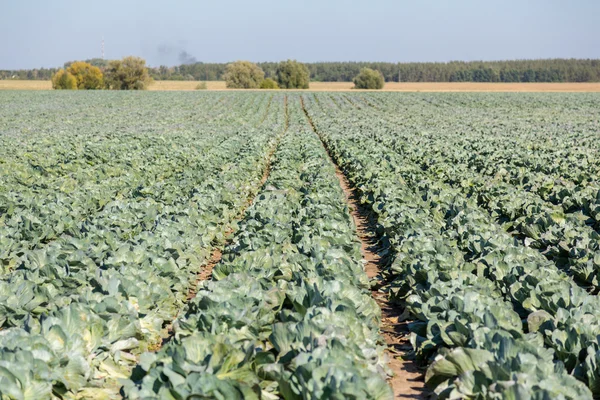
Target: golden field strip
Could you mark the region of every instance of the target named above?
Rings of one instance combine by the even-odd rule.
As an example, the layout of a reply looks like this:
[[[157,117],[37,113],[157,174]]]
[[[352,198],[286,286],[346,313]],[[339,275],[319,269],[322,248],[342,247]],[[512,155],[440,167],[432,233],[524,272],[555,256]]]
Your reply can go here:
[[[391,82],[386,84],[382,91],[399,92],[600,92],[600,83],[485,83],[463,82],[417,82],[403,83]],[[4,80],[0,80],[0,90],[51,90],[51,81]],[[193,91],[200,82],[194,81],[156,81],[149,87],[150,91]],[[354,91],[352,82],[311,82],[310,91]],[[226,88],[224,81],[208,81],[207,90],[234,90]]]

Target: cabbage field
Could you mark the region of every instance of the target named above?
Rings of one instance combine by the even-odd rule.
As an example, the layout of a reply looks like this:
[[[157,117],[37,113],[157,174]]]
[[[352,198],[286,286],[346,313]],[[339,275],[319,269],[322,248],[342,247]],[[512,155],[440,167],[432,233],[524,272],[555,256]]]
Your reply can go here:
[[[424,394],[443,399],[600,399],[600,97],[596,94],[522,94],[239,92],[138,93],[82,92],[0,92],[0,399],[393,399],[404,392],[394,381],[390,365],[400,359],[384,338],[382,307],[394,309],[401,316],[396,325],[413,349],[401,355],[421,367]],[[365,270],[366,258],[354,216],[357,210],[373,222],[370,231],[380,257],[378,277],[369,278]],[[344,181],[356,196],[345,194]]]

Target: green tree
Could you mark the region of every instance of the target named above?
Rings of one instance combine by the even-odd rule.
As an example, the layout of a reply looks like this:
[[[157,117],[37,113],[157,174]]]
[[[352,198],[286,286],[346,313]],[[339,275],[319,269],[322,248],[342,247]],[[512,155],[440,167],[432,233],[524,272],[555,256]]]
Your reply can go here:
[[[224,77],[227,88],[254,89],[259,88],[264,78],[264,71],[254,63],[247,61],[237,61],[227,65]]]
[[[90,65],[98,67],[102,69],[106,68],[108,66],[109,60],[107,60],[99,58],[94,58],[90,59],[84,60],[84,62],[90,64]],[[65,69],[78,61],[70,61],[63,64]]]
[[[260,86],[260,89],[279,89],[279,87],[276,81],[270,78],[267,78],[263,80]]]
[[[100,69],[86,62],[74,62],[67,68],[67,72],[74,76],[77,82],[77,89],[92,90],[102,89],[104,85],[103,75]]]
[[[385,82],[383,74],[379,71],[368,68],[362,68],[359,74],[355,77],[353,81],[356,89],[383,89]]]
[[[60,90],[77,90],[77,81],[75,77],[71,74],[63,69],[60,69],[52,78],[52,85],[53,89]]]
[[[110,61],[105,72],[105,84],[108,89],[117,90],[145,90],[153,82],[149,75],[145,60],[137,57],[130,56],[122,59]]]
[[[281,88],[292,89],[309,89],[310,75],[307,66],[294,60],[287,60],[279,64],[276,74],[278,83]]]

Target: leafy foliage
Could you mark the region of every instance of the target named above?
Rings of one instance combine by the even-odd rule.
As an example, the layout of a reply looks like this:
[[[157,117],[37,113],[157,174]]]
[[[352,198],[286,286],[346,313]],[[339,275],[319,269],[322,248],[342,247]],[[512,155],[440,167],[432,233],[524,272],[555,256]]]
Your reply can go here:
[[[359,74],[355,77],[353,81],[356,89],[382,89],[385,83],[383,75],[380,71],[374,70],[367,68],[363,68]]]
[[[359,200],[374,213],[381,254],[387,265],[381,275],[391,302],[410,316],[410,337],[416,361],[428,367],[425,380],[438,399],[476,398],[589,399],[600,393],[600,300],[597,296],[598,187],[597,98],[593,95],[531,95],[335,93],[300,94],[213,93],[141,94],[105,92],[68,94],[2,93],[0,159],[0,398],[112,398],[120,388],[130,398],[182,398],[198,396],[232,398],[390,398],[378,307],[370,295],[370,283],[361,266],[359,243],[333,168],[303,109],[331,154],[358,191]],[[214,246],[222,246],[229,226],[236,231],[210,281],[194,284]],[[173,340],[152,353],[167,335],[166,325],[175,319]],[[270,176],[260,184],[272,150]],[[232,223],[255,197],[238,224]],[[196,298],[187,302],[191,287],[197,290]]]
[[[279,87],[287,89],[308,89],[310,80],[309,70],[305,65],[294,60],[287,60],[279,63],[276,74]]]
[[[74,62],[67,67],[67,72],[74,76],[77,82],[77,88],[85,90],[102,89],[104,88],[104,84],[103,75],[100,69],[85,62]]]
[[[71,74],[67,71],[60,69],[52,78],[52,85],[53,89],[60,90],[77,90],[77,79]]]
[[[137,119],[137,126],[130,122],[132,95],[105,92],[106,102],[99,107],[96,96],[84,93],[51,100],[64,111],[59,116],[38,118],[48,104],[33,96],[9,96],[16,111],[28,103],[32,118],[26,118],[37,129],[48,129],[45,135],[2,136],[0,147],[2,156],[0,190],[2,200],[0,234],[2,249],[0,253],[0,325],[5,341],[0,337],[0,359],[5,356],[9,367],[20,362],[28,383],[16,392],[11,375],[1,387],[20,399],[31,388],[85,398],[96,398],[119,391],[118,379],[128,377],[140,353],[158,345],[166,333],[164,327],[180,310],[200,268],[210,255],[213,245],[222,242],[225,230],[258,188],[269,150],[275,144],[271,129],[284,126],[283,97],[271,100],[237,96],[235,110],[225,122],[220,117],[229,105],[220,103],[214,96],[203,97],[197,105],[210,111],[198,119],[190,119],[184,93],[136,104],[137,113],[153,115],[154,119]],[[20,126],[23,121],[0,114],[4,127]],[[115,131],[127,123],[133,130],[115,135]],[[42,344],[52,350],[51,354],[35,351]],[[73,126],[65,132],[65,117]],[[100,129],[82,129],[90,124],[97,125]],[[197,125],[200,119],[204,128],[199,131]],[[22,145],[15,151],[15,139]],[[274,112],[265,117],[267,107]]]
[[[305,63],[309,70],[311,80],[321,82],[350,82],[359,74],[361,69],[368,68],[381,71],[387,82],[454,82],[458,81],[489,82],[600,82],[600,61],[596,59],[537,59],[530,60],[481,61],[421,62],[396,63],[388,62],[325,62]],[[151,75],[158,80],[176,80],[186,76],[191,76],[196,80],[208,80],[215,81],[222,80],[227,64],[198,62],[194,64],[187,64],[171,67],[161,66],[150,70]],[[276,77],[279,62],[262,62],[257,64],[264,71],[266,77]],[[24,77],[29,71],[11,71]],[[0,71],[1,76],[4,71]]]
[[[454,82],[458,81],[491,82],[600,82],[600,59],[537,59],[532,60],[481,61],[421,62],[398,63],[386,62],[327,62],[305,63],[309,70],[311,80],[321,82],[351,82],[363,67],[381,71],[388,82]],[[199,62],[197,63],[187,63],[172,67],[164,66],[149,68],[150,75],[157,80],[178,80],[189,79],[201,81],[215,81],[222,80],[227,64]],[[56,68],[27,70],[0,70],[0,79],[30,79],[49,80],[53,74],[57,72]],[[276,77],[278,62],[262,62],[257,65],[262,69],[267,77]],[[109,61],[97,58],[84,61],[104,69]],[[63,66],[67,68],[72,62],[68,62]]]
[[[105,71],[105,81],[107,89],[118,90],[145,90],[152,82],[152,80],[148,73],[145,60],[137,57],[130,56],[122,59],[110,61]]]
[[[226,71],[224,77],[227,88],[251,89],[255,89],[259,88],[264,78],[264,72],[255,64],[248,61],[237,61],[227,65]]]
[[[195,396],[225,396],[229,398],[315,398],[392,399],[392,393],[385,380],[383,350],[378,332],[379,308],[369,295],[367,278],[360,263],[359,244],[332,166],[317,137],[310,131],[298,102],[295,98],[289,107],[290,128],[283,136],[274,157],[272,169],[264,188],[246,214],[231,244],[224,249],[222,261],[213,269],[213,280],[204,283],[175,324],[176,340],[155,355],[144,355],[139,368],[124,388],[129,398],[164,398],[167,392],[176,397]]]
[[[279,86],[276,81],[270,78],[266,78],[261,82],[260,87],[262,89],[279,89]]]
[[[586,383],[594,393],[598,392],[597,380],[598,334],[600,330],[600,303],[561,271],[563,264],[554,263],[536,249],[527,246],[528,241],[519,242],[494,221],[495,212],[479,208],[480,200],[494,200],[493,195],[473,195],[474,169],[460,169],[462,175],[452,175],[461,162],[448,144],[454,137],[423,132],[424,127],[435,127],[434,121],[443,118],[442,129],[455,135],[458,128],[448,128],[450,122],[460,126],[466,119],[452,120],[443,112],[456,113],[456,107],[440,106],[436,101],[445,101],[445,96],[429,98],[436,110],[424,108],[428,115],[402,123],[394,116],[412,114],[397,111],[398,104],[386,103],[382,97],[374,96],[361,103],[366,107],[357,108],[360,99],[344,100],[317,96],[315,100],[305,98],[309,113],[329,148],[361,192],[363,201],[380,217],[382,240],[391,256],[390,267],[384,274],[390,285],[390,299],[405,307],[416,320],[410,327],[413,345],[419,360],[430,365],[426,380],[441,398],[484,397],[524,397],[538,395],[553,398],[590,398],[591,394],[573,376]],[[498,103],[486,106],[478,96],[480,111],[472,105],[469,110],[480,121],[485,121],[478,113],[491,113],[490,108],[507,105],[496,97],[489,97]],[[569,219],[559,214],[548,215],[548,219],[560,224]],[[531,358],[540,369],[533,369],[524,363],[524,354]],[[401,108],[420,97],[402,98]],[[452,155],[452,160],[439,166],[437,161]],[[463,158],[470,161],[479,155],[470,153]],[[512,198],[518,197],[520,192],[513,189]],[[422,142],[439,142],[439,147]],[[418,126],[414,131],[409,124]]]

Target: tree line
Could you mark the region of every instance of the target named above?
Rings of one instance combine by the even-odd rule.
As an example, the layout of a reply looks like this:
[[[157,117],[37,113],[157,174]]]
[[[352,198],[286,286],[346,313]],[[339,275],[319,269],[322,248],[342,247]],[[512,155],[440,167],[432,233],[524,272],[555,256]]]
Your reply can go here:
[[[311,81],[350,82],[358,75],[363,68],[368,68],[382,72],[386,82],[564,82],[600,82],[600,59],[543,59],[541,60],[478,61],[467,62],[455,61],[445,63],[396,63],[374,62],[330,62],[304,63],[308,69]],[[149,75],[156,80],[185,80],[208,81],[224,80],[228,63],[195,63],[171,67],[162,66],[149,69]],[[0,79],[49,80],[59,70],[42,68],[29,70],[0,70]],[[277,79],[277,71],[280,63],[270,62],[256,63],[264,72],[264,78]],[[106,68],[108,61],[100,59],[85,60],[92,65]],[[72,64],[66,63],[65,68]]]
[[[386,82],[600,82],[600,59],[545,59],[543,60],[480,61],[466,62],[456,61],[445,63],[396,63],[374,62],[329,62],[305,63],[309,71],[311,81],[334,82],[350,82],[365,68],[380,71],[383,75]],[[196,80],[209,81],[224,80],[227,64],[211,63],[197,63],[172,67],[163,66],[150,69],[150,75],[157,80]],[[264,72],[266,78],[276,78],[279,63],[271,62],[256,63]]]
[[[145,60],[137,57],[130,56],[122,59],[105,62],[101,60],[78,61],[65,63],[65,68],[58,70],[51,78],[53,89],[60,90],[146,90],[153,80],[148,73]],[[276,79],[266,78],[263,70],[257,64],[247,61],[238,61],[228,64],[223,77],[228,88],[241,89],[309,89],[309,69],[303,64],[292,59],[279,63],[276,73]],[[206,89],[206,81],[202,81],[195,89],[199,90]],[[380,76],[383,86],[383,77]]]

